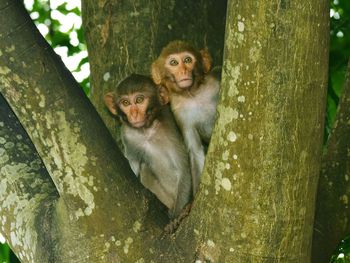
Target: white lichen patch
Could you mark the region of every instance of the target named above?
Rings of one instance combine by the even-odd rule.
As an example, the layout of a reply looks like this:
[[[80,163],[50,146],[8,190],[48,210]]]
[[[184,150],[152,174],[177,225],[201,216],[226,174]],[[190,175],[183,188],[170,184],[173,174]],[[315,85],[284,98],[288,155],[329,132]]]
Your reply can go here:
[[[225,161],[227,161],[229,156],[229,152],[227,149],[222,155],[222,159]]]
[[[221,182],[223,177],[223,173],[225,170],[225,163],[221,162],[219,162],[216,167],[215,170],[215,190],[216,194],[218,194],[221,188]]]
[[[231,142],[235,142],[237,140],[237,136],[235,132],[231,131],[230,131],[227,137],[227,140]]]
[[[244,103],[245,101],[245,96],[241,95],[243,96],[240,96],[237,98],[238,102]]]
[[[232,114],[232,118],[234,119],[238,119],[239,114],[237,110],[235,109],[233,109]]]
[[[217,109],[219,116],[217,122],[217,127],[221,133],[225,132],[225,126],[233,121],[233,119],[238,119],[238,115],[239,115],[237,110],[230,107],[227,107],[219,104],[217,108]]]
[[[73,221],[76,217],[77,218],[84,216],[84,214],[81,208],[79,208],[77,211],[76,210],[74,214],[76,216],[74,217],[69,218]]]
[[[228,28],[227,36],[228,42],[229,43],[238,43],[238,45],[233,46],[236,48],[240,48],[244,41],[244,35],[243,33],[245,29],[244,19],[239,18],[237,24],[231,24]]]
[[[244,23],[242,21],[238,21],[237,27],[238,25],[238,30],[239,32],[243,32],[245,27]]]
[[[4,66],[0,66],[0,74],[5,75],[9,74],[11,71],[8,67]]]
[[[208,239],[207,241],[207,245],[210,247],[215,247],[215,244],[212,240]]]
[[[139,221],[136,221],[133,226],[133,230],[136,234],[137,233],[140,231],[142,225],[141,224]]]
[[[38,94],[38,98],[40,99],[38,104],[40,108],[41,106],[41,108],[45,107],[45,97],[41,92],[39,88],[35,88],[34,91]]]
[[[227,178],[222,178],[221,185],[222,186],[224,190],[229,191],[231,190],[232,186],[230,180]]]
[[[128,254],[130,245],[133,243],[133,239],[130,237],[129,237],[125,240],[123,250],[125,254]]]
[[[257,45],[252,47],[249,51],[249,58],[253,63],[257,63],[259,60],[261,56],[261,46],[260,42],[256,42],[257,44]]]
[[[110,72],[106,72],[103,76],[103,80],[106,82],[110,79],[111,75],[110,76]]]
[[[239,79],[241,74],[241,67],[238,65],[232,65],[232,64],[229,60],[224,66],[227,73],[227,75],[226,75],[228,79],[225,81],[228,81],[228,96],[231,97],[235,96],[239,94],[239,91],[237,85]]]
[[[88,160],[86,147],[80,141],[80,137],[81,131],[75,126],[67,121],[64,111],[52,113],[46,113],[46,120],[51,123],[55,123],[59,130],[51,133],[51,138],[47,138],[52,146],[50,149],[50,156],[59,170],[52,173],[55,177],[59,177],[57,181],[61,183],[58,185],[59,191],[67,193],[80,198],[84,203],[86,207],[79,207],[75,213],[76,219],[83,216],[87,216],[91,215],[95,207],[93,191],[94,184],[92,176],[88,177],[88,171],[86,171],[86,167],[88,164]]]
[[[226,168],[227,170],[229,165],[229,167],[231,166],[227,163],[224,163],[220,162],[217,166],[215,170],[215,193],[218,194],[221,188],[225,190],[226,191],[230,191],[232,187],[231,181],[228,178],[224,177],[223,176],[223,172],[224,172]]]
[[[1,180],[0,183],[0,214],[5,213],[11,215],[15,218],[10,225],[7,226],[9,233],[9,240],[8,240],[13,247],[20,247],[21,252],[19,256],[22,261],[27,262],[33,262],[35,261],[33,253],[36,249],[37,243],[37,230],[35,229],[34,216],[33,211],[37,211],[38,207],[42,200],[46,198],[46,194],[40,194],[29,197],[27,193],[23,193],[16,188],[20,189],[24,187],[23,183],[19,183],[25,178],[29,178],[33,180],[32,189],[45,189],[46,185],[44,181],[42,181],[36,172],[39,169],[35,166],[31,166],[34,161],[27,163],[19,163],[13,162],[2,165],[0,169]],[[2,224],[6,224],[6,217],[1,216]],[[4,232],[4,225],[2,225],[2,229]]]
[[[135,10],[134,12],[130,12],[130,16],[133,17],[138,17],[140,14],[141,13]]]
[[[244,40],[244,34],[240,32],[236,32],[235,35],[237,39],[237,41],[241,46],[243,44]]]
[[[8,150],[12,149],[15,145],[13,142],[9,141],[10,142],[6,142],[4,145],[4,148]]]
[[[10,46],[5,48],[5,52],[7,52],[7,53],[15,51],[15,46],[13,45]]]
[[[109,242],[105,242],[104,246],[105,244],[105,249],[108,250],[110,248],[111,244]]]
[[[14,73],[13,72],[12,77],[13,81],[17,83],[18,85],[28,87],[29,85],[28,81],[23,80],[22,77],[21,77],[18,75]]]

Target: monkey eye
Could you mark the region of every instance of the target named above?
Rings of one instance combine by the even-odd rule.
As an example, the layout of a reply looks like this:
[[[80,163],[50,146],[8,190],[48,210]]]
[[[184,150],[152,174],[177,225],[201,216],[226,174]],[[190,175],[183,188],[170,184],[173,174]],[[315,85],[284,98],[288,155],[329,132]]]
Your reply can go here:
[[[175,66],[179,64],[177,60],[175,59],[171,59],[169,63],[171,66]]]
[[[144,101],[144,97],[142,96],[138,96],[136,99],[136,103],[139,104],[143,102]]]
[[[121,103],[123,106],[129,106],[130,104],[131,103],[127,100],[122,100]]]
[[[185,57],[183,61],[183,62],[187,64],[192,63],[192,58],[188,56],[189,57]]]

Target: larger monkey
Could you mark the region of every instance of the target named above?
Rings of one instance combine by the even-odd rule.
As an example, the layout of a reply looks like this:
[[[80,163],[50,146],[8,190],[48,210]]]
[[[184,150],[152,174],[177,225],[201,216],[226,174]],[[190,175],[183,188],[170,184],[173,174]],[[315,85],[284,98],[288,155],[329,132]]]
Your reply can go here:
[[[193,190],[195,194],[200,182],[200,177],[203,169],[205,158],[205,152],[203,143],[207,144],[209,143],[215,121],[216,108],[217,104],[220,85],[219,80],[210,73],[212,60],[210,55],[206,49],[199,51],[186,42],[180,41],[172,41],[162,50],[160,55],[152,65],[151,71],[152,77],[155,83],[166,87],[169,93],[171,108],[184,137],[185,143],[188,149],[190,156]]]
[[[190,200],[192,196],[191,178],[188,154],[181,135],[169,108],[162,99],[164,98],[150,78],[141,75],[133,74],[120,83],[115,90],[105,95],[105,103],[112,114],[119,116],[122,122],[121,135],[126,157],[129,161],[131,167],[135,174],[139,177],[142,184],[157,196],[160,201],[168,207],[170,216],[173,218],[178,216],[184,207]]]

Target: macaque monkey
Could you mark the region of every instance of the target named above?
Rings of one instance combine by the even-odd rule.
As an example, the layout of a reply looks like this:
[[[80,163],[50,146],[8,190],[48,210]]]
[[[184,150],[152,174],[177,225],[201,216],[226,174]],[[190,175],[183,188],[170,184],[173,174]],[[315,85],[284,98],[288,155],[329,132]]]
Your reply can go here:
[[[165,97],[162,94],[162,89],[158,89],[149,77],[136,74],[132,74],[120,83],[115,90],[106,94],[104,98],[106,105],[112,114],[120,117],[122,123],[121,132],[122,141],[124,148],[124,153],[129,162],[132,169],[143,185],[157,196],[157,197],[169,210],[169,214],[171,218],[177,217],[192,197],[192,185],[188,153],[184,144],[183,139],[170,110]]]
[[[215,121],[216,109],[220,87],[220,83],[217,77],[210,73],[212,61],[210,54],[206,49],[199,51],[186,42],[180,41],[173,41],[163,48],[159,57],[153,63],[151,69],[151,74],[154,82],[160,86],[166,87],[170,101],[171,109],[180,128],[186,144],[190,157],[193,192],[195,194],[199,185],[205,159],[205,148],[209,143]]]

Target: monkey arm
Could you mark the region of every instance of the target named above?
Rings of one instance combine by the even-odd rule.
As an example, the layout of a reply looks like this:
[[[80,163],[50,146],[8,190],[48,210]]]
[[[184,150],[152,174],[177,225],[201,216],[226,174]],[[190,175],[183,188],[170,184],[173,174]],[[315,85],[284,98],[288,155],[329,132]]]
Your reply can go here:
[[[191,170],[192,179],[193,195],[197,192],[200,181],[201,174],[204,166],[205,158],[205,153],[200,136],[198,132],[195,127],[184,127],[183,132],[183,136],[189,153]]]
[[[181,214],[181,213],[183,209],[190,201],[192,197],[192,188],[193,190],[192,183],[192,179],[189,175],[189,168],[187,165],[187,169],[182,171],[182,174],[179,174],[178,190],[176,196],[175,205],[173,211],[170,211],[172,217],[176,217]]]
[[[128,159],[130,167],[136,176],[139,177],[140,175],[141,158],[135,154],[136,151],[131,147],[131,143],[129,142],[128,141],[123,134],[125,134],[125,131],[123,130],[121,138],[122,140],[123,148],[123,152],[124,156]]]
[[[129,161],[130,166],[135,175],[138,177],[140,176],[140,169],[141,171],[140,167],[141,165],[139,161],[135,159],[136,160],[131,159],[127,157],[127,158]]]
[[[150,168],[149,166],[148,166],[144,163],[142,163],[140,167],[140,180],[142,184],[154,194],[155,194],[160,201],[171,210],[174,206],[174,201],[172,197],[165,190],[158,179]]]

